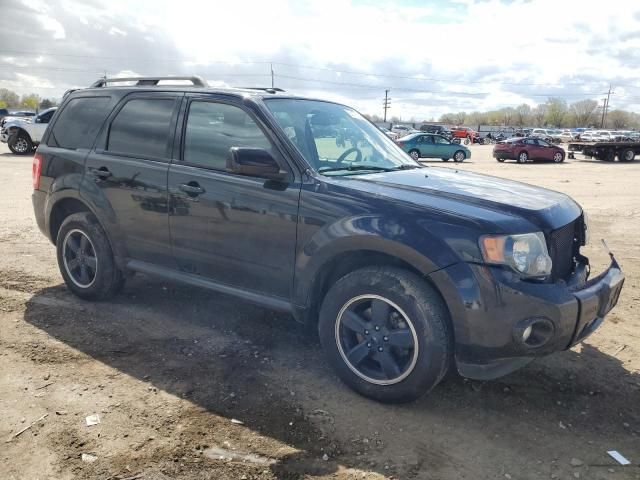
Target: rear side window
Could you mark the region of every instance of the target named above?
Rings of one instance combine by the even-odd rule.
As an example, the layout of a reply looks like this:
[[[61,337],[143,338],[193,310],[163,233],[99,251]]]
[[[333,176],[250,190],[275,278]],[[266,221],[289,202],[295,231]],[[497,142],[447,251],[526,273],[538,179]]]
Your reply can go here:
[[[240,108],[227,104],[195,101],[190,105],[185,133],[183,161],[194,165],[219,170],[225,170],[228,153],[231,147],[250,147],[271,149],[270,143],[262,131],[246,112]]]
[[[167,158],[167,153],[171,128],[171,120],[175,104],[175,99],[159,98],[155,99],[133,99],[127,102],[111,123],[106,150],[116,153],[142,157]]]
[[[48,146],[70,149],[91,148],[98,133],[108,113],[108,107],[111,97],[78,97],[70,100],[63,109],[53,127],[46,142]]]

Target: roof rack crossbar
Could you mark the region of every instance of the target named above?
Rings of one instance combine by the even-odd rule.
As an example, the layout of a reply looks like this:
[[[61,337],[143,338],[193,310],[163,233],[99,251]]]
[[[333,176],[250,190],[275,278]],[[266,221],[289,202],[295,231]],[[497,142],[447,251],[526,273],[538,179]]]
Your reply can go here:
[[[269,93],[284,92],[285,92],[285,90],[277,87],[240,87],[240,88],[248,90],[254,90],[265,91]]]
[[[91,88],[107,87],[106,86],[111,83],[130,82],[136,82],[137,87],[138,86],[158,85],[159,81],[172,80],[191,81],[194,87],[206,87],[207,85],[206,81],[200,76],[192,75],[194,76],[175,76],[153,77],[139,77],[117,78],[101,78],[92,84]]]

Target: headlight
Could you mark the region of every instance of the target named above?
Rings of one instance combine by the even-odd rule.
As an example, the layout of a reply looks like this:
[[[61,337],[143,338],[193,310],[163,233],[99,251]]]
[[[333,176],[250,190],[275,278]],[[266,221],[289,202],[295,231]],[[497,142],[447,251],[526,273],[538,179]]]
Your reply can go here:
[[[551,274],[552,262],[547,250],[544,234],[540,232],[526,234],[510,235],[488,235],[480,238],[480,246],[485,262],[490,264],[507,265],[523,276],[537,278],[544,278]]]

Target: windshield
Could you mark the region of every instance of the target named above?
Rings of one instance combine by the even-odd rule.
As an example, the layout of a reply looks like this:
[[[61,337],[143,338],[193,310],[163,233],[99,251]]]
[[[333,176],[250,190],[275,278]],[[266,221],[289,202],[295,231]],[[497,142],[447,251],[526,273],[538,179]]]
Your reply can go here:
[[[264,100],[266,105],[288,137],[298,149],[310,166],[320,173],[335,176],[369,173],[376,171],[387,171],[421,167],[396,145],[380,130],[354,110],[345,106],[321,101],[273,98]]]

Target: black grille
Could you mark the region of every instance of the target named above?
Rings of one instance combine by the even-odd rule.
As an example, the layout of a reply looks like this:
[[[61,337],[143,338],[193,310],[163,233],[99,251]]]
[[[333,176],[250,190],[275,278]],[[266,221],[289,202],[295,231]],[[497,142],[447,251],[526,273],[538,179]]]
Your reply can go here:
[[[548,240],[548,249],[553,263],[552,270],[552,280],[566,279],[573,270],[576,256],[583,238],[582,217],[550,233]]]

